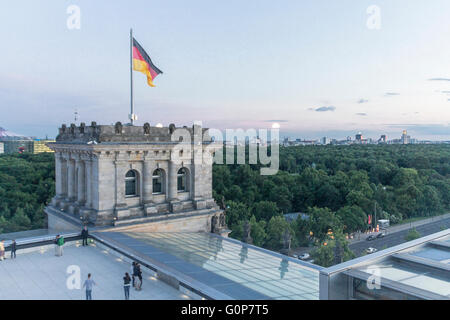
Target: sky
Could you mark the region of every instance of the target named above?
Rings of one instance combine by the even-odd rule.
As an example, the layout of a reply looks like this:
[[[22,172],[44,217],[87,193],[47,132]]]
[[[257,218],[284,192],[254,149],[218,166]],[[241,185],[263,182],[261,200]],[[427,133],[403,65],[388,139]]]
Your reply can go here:
[[[399,138],[404,128],[414,138],[450,141],[450,0],[399,0],[393,1],[335,0],[296,1],[240,0],[217,1],[205,0],[148,0],[108,1],[104,0],[34,1],[17,0],[0,2],[0,126],[13,132],[40,137],[55,137],[61,124],[74,122],[74,111],[78,111],[78,122],[108,124],[127,121],[130,101],[129,31],[132,27],[134,35],[163,73],[154,80],[155,88],[148,87],[144,74],[134,72],[135,113],[139,116],[137,123],[190,125],[195,121],[202,121],[204,126],[224,130],[228,128],[259,129],[270,128],[274,122],[279,122],[281,135],[309,139],[324,137],[343,138],[361,131],[364,136],[375,138],[387,133],[389,139]],[[67,22],[73,15],[66,11],[73,4],[80,9],[80,29],[68,29]],[[378,11],[369,10],[374,4]]]

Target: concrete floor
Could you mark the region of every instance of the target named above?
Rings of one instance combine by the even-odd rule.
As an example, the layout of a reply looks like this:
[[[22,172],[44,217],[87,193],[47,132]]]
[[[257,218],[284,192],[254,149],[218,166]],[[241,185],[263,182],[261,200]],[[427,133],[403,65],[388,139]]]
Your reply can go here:
[[[124,300],[123,279],[125,271],[130,273],[130,264],[100,248],[94,246],[84,247],[73,245],[67,245],[64,249],[64,255],[60,257],[55,256],[53,246],[48,246],[45,250],[23,253],[18,252],[17,258],[13,260],[9,259],[10,253],[6,253],[7,260],[0,261],[0,300],[16,299],[21,300],[35,300],[39,299],[48,300],[76,300],[85,299],[85,289],[70,289],[66,283],[77,283],[69,280],[77,278],[67,272],[68,266],[78,266],[80,271],[81,287],[90,272],[97,285],[93,287],[92,295],[94,300]],[[131,287],[130,292],[130,300],[168,300],[190,299],[190,298],[174,288],[158,280],[144,270],[142,291],[136,291]]]

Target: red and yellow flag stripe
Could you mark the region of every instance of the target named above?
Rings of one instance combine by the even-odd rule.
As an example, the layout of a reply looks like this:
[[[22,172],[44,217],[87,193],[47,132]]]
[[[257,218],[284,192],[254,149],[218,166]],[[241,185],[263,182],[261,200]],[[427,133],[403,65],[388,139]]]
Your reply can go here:
[[[144,73],[147,77],[147,82],[149,86],[154,87],[153,81],[155,77],[163,72],[154,65],[151,60],[149,56],[137,41],[133,37],[133,46],[132,50],[133,64],[133,70],[138,71]]]

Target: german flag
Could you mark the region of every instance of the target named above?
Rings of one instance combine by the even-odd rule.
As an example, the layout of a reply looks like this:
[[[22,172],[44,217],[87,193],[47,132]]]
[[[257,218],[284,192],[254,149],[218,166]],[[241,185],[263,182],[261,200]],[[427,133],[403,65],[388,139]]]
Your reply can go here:
[[[133,70],[143,72],[147,77],[147,81],[149,86],[154,87],[153,81],[156,76],[163,72],[155,66],[152,62],[149,56],[138,42],[133,38],[133,46],[132,50]]]

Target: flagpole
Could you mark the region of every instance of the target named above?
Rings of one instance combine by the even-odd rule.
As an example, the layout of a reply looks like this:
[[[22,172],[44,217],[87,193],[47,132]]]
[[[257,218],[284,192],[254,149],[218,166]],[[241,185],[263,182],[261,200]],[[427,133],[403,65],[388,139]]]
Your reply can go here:
[[[134,110],[133,91],[133,51],[132,53],[133,47],[133,40],[132,29],[130,29],[130,84],[131,88],[130,93],[130,101],[131,113],[130,115],[131,125],[133,125],[134,119]]]

